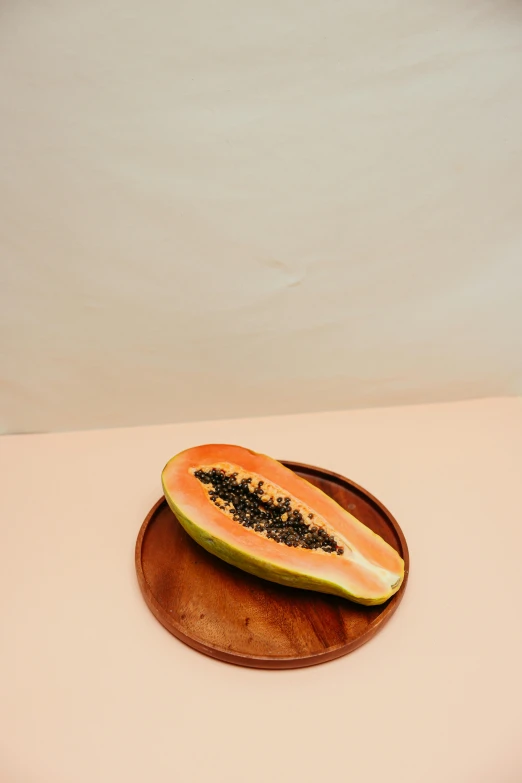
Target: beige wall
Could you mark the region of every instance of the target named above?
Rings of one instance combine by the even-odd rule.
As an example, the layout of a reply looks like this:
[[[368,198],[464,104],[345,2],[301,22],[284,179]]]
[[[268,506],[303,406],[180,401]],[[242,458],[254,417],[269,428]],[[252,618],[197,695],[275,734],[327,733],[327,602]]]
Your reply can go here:
[[[44,4],[23,0],[4,4],[0,13],[0,315],[1,321],[0,430],[5,432],[92,427],[522,393],[522,8],[516,2],[332,2],[164,2],[52,0]]]

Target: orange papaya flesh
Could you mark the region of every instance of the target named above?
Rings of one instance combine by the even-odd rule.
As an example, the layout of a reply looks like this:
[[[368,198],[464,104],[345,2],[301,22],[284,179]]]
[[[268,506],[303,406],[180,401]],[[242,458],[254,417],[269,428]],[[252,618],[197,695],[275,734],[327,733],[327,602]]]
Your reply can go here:
[[[367,605],[383,603],[399,590],[404,577],[404,562],[398,553],[380,537],[320,490],[275,460],[238,446],[213,444],[188,449],[172,458],[162,471],[162,483],[167,502],[183,527],[192,538],[208,551],[240,569],[280,584],[337,595]]]

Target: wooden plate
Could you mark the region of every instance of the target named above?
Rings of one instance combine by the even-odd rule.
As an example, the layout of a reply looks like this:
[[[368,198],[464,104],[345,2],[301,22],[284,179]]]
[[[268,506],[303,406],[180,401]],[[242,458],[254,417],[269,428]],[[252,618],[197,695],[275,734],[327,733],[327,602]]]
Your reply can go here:
[[[361,606],[337,597],[278,585],[257,578],[227,564],[204,550],[187,535],[163,498],[156,503],[142,525],[136,544],[135,562],[139,584],[147,605],[166,629],[179,639],[197,650],[219,660],[251,667],[275,669],[303,667],[320,663],[345,655],[369,640],[393,614],[402,599],[407,582],[409,569],[408,547],[400,527],[386,508],[369,493],[348,479],[328,471],[297,463],[283,462],[288,467],[317,486],[382,537],[399,552],[405,561],[406,571],[402,588],[386,604],[372,607]]]

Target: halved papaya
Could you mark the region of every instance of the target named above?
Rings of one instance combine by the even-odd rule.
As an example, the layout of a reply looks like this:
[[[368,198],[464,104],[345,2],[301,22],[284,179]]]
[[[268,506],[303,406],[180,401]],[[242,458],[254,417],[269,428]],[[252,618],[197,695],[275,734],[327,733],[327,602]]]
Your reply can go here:
[[[273,582],[337,595],[366,605],[383,603],[399,590],[404,577],[404,563],[399,554],[380,537],[325,494],[274,459],[237,446],[216,444],[196,447],[182,452],[169,461],[162,472],[162,484],[168,504],[188,534],[205,549],[234,566]]]

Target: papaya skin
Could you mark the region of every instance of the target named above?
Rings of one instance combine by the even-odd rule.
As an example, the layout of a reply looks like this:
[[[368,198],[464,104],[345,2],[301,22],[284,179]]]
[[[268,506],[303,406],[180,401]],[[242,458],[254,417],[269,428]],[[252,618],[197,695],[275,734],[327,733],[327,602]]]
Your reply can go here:
[[[278,566],[253,556],[247,552],[231,546],[208,533],[186,517],[176,505],[169,495],[165,490],[165,496],[169,506],[182,526],[191,538],[211,554],[216,556],[229,564],[258,577],[281,585],[335,595],[365,605],[377,605],[383,603],[391,597],[397,590],[395,589],[378,599],[368,599],[354,594],[334,583],[312,576]]]

